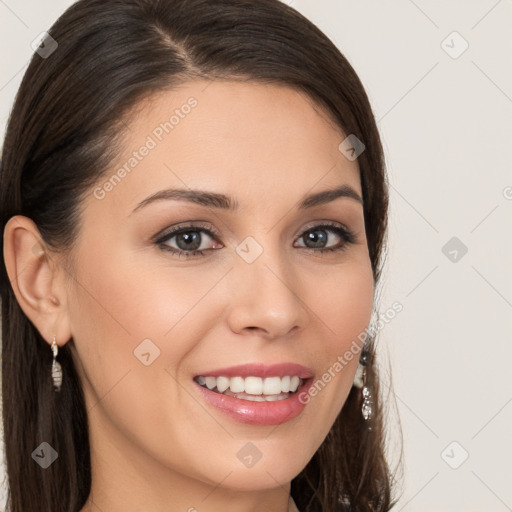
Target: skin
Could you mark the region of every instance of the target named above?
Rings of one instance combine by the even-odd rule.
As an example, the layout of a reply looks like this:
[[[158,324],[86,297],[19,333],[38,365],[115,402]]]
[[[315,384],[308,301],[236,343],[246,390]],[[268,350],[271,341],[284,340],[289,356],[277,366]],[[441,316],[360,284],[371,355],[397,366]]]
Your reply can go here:
[[[93,486],[84,512],[168,511],[287,512],[291,480],[303,469],[324,439],[348,396],[357,366],[357,356],[311,400],[300,416],[278,426],[255,426],[236,422],[200,399],[191,377],[215,368],[253,362],[296,362],[311,368],[318,379],[368,326],[373,302],[373,280],[365,232],[362,203],[346,197],[300,212],[296,206],[305,195],[346,184],[362,195],[357,161],[350,161],[337,149],[345,135],[309,97],[283,86],[230,81],[194,82],[156,95],[141,103],[128,123],[122,154],[112,165],[107,180],[142,145],[157,126],[192,96],[199,102],[102,200],[91,194],[84,201],[79,237],[72,253],[54,253],[43,243],[35,224],[24,216],[12,217],[5,230],[5,260],[19,304],[50,346],[54,333],[60,346],[70,343],[84,390],[90,428]],[[205,256],[179,257],[159,247],[151,238],[169,226],[197,221],[212,227],[219,234],[217,241],[200,231]],[[171,187],[201,189],[234,196],[240,207],[237,214],[178,200],[160,200],[131,213],[145,197]],[[356,238],[342,250],[322,253],[307,248],[304,231],[326,221],[346,226]],[[234,250],[249,235],[264,249],[261,255],[250,265]],[[148,337],[161,353],[148,367],[133,352]],[[250,441],[261,451],[261,459],[248,469],[235,454]],[[345,243],[335,232],[327,231],[329,247]],[[181,249],[175,237],[164,244]]]

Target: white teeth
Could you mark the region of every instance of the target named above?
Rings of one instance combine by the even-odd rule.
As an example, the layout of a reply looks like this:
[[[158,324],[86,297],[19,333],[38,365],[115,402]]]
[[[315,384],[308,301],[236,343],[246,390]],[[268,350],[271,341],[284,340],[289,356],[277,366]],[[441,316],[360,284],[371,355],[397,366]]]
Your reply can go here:
[[[277,377],[270,377],[264,379],[263,386],[263,394],[268,395],[275,395],[281,393],[282,389],[281,382],[281,378]]]
[[[262,395],[253,395],[244,393],[242,394],[238,394],[237,396],[246,400],[253,401],[257,401],[259,402],[266,401],[266,397],[265,399]]]
[[[205,383],[209,390],[213,389],[217,384],[217,379],[214,377],[205,377]]]
[[[244,392],[245,391],[245,387],[244,380],[242,377],[232,377],[230,380],[230,390],[234,393]]]
[[[263,382],[262,378],[258,377],[245,377],[245,393],[253,395],[261,395],[263,391]]]
[[[290,376],[286,376],[281,379],[281,392],[289,392],[290,390],[290,380],[291,380]]]
[[[222,393],[229,392],[238,394],[242,393],[248,396],[257,397],[265,396],[265,398],[272,397],[269,401],[277,400],[281,399],[281,393],[292,393],[296,391],[303,382],[298,376],[270,377],[264,378],[253,376],[249,376],[245,378],[239,376],[230,378],[223,376],[216,377],[208,376],[198,376],[196,380],[200,385],[205,386],[212,391],[215,387],[218,393]],[[262,401],[257,398],[253,399],[257,401]],[[249,400],[252,398],[245,398]]]
[[[232,396],[238,399],[242,399],[250,401],[255,401],[259,402],[268,401],[275,401],[284,400],[290,397],[288,393],[282,393],[275,395],[254,395],[248,394],[244,392],[240,393],[233,393],[229,390],[225,390],[227,391],[223,394],[228,396]]]
[[[290,382],[290,392],[294,392],[298,389],[300,381],[300,378],[296,376],[292,376]]]
[[[216,382],[218,392],[222,393],[227,389],[230,387],[230,379],[226,377],[221,376],[216,379],[217,383]]]

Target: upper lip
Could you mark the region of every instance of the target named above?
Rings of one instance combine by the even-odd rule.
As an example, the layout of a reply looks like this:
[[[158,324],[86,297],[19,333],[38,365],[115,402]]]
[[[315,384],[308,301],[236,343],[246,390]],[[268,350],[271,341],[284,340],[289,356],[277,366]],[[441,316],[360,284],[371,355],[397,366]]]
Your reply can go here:
[[[282,363],[270,364],[256,363],[251,363],[204,371],[195,375],[218,377],[220,376],[231,377],[241,376],[240,377],[254,376],[263,378],[277,376],[277,377],[292,376],[297,376],[302,379],[312,378],[314,374],[311,369],[300,364],[288,362]]]

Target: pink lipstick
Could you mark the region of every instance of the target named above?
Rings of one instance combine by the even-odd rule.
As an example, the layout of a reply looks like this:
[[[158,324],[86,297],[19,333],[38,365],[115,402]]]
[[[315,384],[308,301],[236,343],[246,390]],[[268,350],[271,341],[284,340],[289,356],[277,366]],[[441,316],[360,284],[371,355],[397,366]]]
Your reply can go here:
[[[194,381],[200,395],[209,405],[239,422],[256,425],[274,425],[283,423],[297,417],[304,409],[306,405],[299,400],[299,395],[309,388],[313,380],[313,371],[308,367],[295,363],[282,363],[267,365],[260,363],[250,363],[234,366],[204,371],[194,377]]]

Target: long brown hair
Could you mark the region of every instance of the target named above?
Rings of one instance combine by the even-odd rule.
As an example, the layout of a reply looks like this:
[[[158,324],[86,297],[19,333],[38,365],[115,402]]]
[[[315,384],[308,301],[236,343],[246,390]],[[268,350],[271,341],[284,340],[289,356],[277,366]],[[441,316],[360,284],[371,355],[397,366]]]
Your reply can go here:
[[[59,47],[44,58],[35,52],[21,84],[8,124],[0,170],[0,226],[2,233],[10,216],[25,215],[35,222],[44,241],[54,250],[71,250],[80,228],[80,201],[105,173],[116,154],[116,137],[123,133],[125,119],[140,100],[160,90],[170,89],[191,79],[236,79],[287,85],[304,92],[328,112],[345,134],[355,134],[367,147],[358,159],[363,194],[365,227],[375,284],[379,284],[387,229],[388,192],[381,141],[367,95],[353,68],[336,47],[314,24],[278,0],[80,0],[69,8],[48,31]],[[60,393],[52,392],[49,368],[51,353],[45,341],[20,308],[9,282],[4,264],[0,266],[2,309],[2,375],[3,421],[8,482],[8,509],[12,512],[78,512],[87,500],[92,485],[87,418],[82,388],[67,344],[58,353],[66,376]],[[375,335],[366,340],[365,349],[368,355],[367,379],[374,396],[371,430],[361,415],[361,390],[353,387],[329,434],[302,472],[292,481],[291,492],[301,512],[384,511],[392,507],[392,476],[385,458],[385,432],[375,358]],[[44,471],[30,459],[32,451],[45,440],[59,453],[58,460]]]

